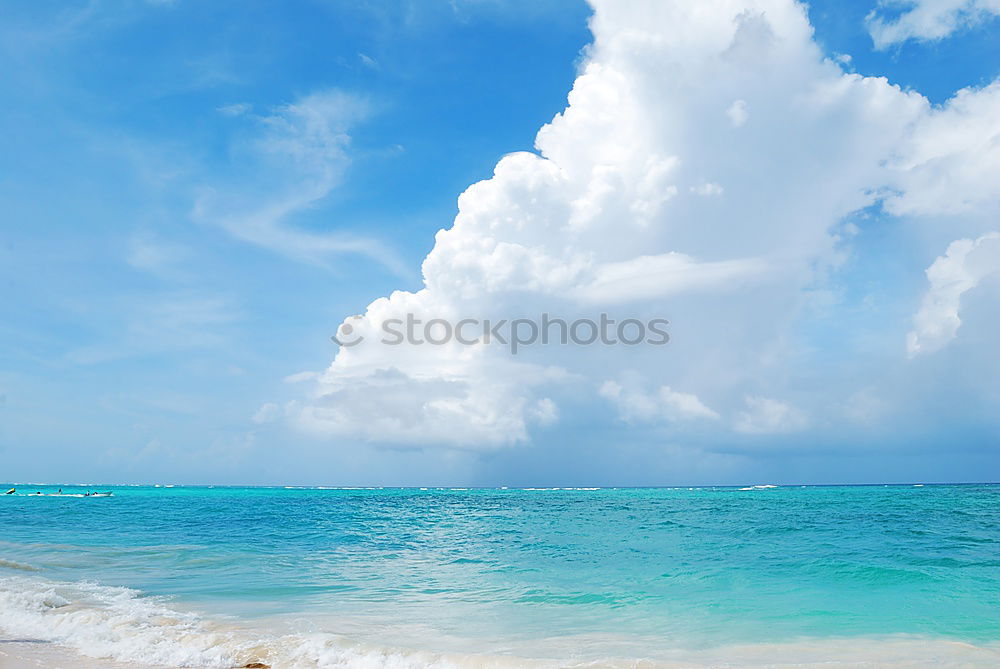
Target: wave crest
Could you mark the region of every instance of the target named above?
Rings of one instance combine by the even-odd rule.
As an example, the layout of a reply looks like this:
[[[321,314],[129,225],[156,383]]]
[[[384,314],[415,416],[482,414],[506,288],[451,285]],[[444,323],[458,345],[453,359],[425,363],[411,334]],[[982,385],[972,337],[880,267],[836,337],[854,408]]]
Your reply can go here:
[[[0,629],[9,634],[56,643],[90,657],[115,660],[135,666],[154,666],[234,668],[257,662],[278,668],[337,667],[345,669],[513,669],[518,668],[659,669],[731,666],[750,667],[848,667],[871,666],[903,668],[1000,667],[1000,646],[976,646],[958,642],[910,637],[805,640],[782,644],[756,644],[690,652],[680,651],[660,659],[599,660],[529,659],[498,655],[452,654],[396,649],[359,643],[328,633],[274,635],[233,624],[225,624],[173,609],[161,598],[149,597],[129,588],[104,586],[88,582],[64,583],[20,576],[0,577]]]

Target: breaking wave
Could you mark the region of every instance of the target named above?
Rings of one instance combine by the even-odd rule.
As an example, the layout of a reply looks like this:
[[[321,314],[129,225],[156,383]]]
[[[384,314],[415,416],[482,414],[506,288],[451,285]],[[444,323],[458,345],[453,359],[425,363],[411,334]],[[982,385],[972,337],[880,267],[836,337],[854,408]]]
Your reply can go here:
[[[140,665],[231,668],[259,662],[274,668],[338,667],[348,669],[504,669],[519,667],[550,669],[567,667],[595,669],[599,668],[748,667],[942,667],[1000,667],[1000,646],[975,646],[959,642],[908,637],[877,639],[805,640],[783,644],[756,644],[678,653],[673,658],[601,660],[531,659],[498,655],[447,654],[382,647],[359,643],[330,633],[270,634],[239,624],[208,619],[195,613],[178,611],[162,598],[145,596],[130,588],[105,586],[87,582],[65,583],[21,576],[0,577],[0,628],[7,634],[53,642],[94,658],[105,658]]]

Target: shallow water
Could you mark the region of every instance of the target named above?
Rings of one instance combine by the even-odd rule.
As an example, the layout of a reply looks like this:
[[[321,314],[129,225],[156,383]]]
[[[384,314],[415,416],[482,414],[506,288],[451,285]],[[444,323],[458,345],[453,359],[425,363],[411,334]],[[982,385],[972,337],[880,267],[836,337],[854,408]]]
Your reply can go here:
[[[913,662],[921,658],[984,666],[1000,665],[1000,485],[926,486],[895,486],[666,489],[323,489],[309,488],[99,487],[116,493],[108,498],[9,495],[0,501],[0,626],[7,633],[47,638],[99,657],[169,665],[226,666],[258,657],[283,666],[459,666],[537,660],[548,666],[643,659],[691,664],[852,661]],[[18,486],[18,492],[55,492],[55,487]]]

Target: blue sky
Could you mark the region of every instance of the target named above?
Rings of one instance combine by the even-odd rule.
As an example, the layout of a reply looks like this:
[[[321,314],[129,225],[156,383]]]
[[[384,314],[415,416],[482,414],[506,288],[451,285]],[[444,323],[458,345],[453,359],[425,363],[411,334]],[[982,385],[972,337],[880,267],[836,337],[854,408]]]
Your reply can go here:
[[[529,485],[960,480],[996,479],[1000,396],[980,375],[999,366],[990,342],[997,291],[991,269],[962,298],[962,329],[941,351],[907,359],[904,340],[929,289],[925,271],[960,238],[975,242],[996,229],[996,195],[974,182],[961,215],[907,200],[926,178],[914,170],[888,185],[851,183],[817,202],[816,238],[795,248],[796,294],[773,292],[765,281],[751,298],[725,294],[706,312],[678,297],[626,307],[633,313],[682,314],[669,353],[579,352],[528,357],[527,383],[509,360],[487,378],[462,370],[442,380],[470,388],[459,413],[467,418],[473,403],[515,407],[524,415],[497,423],[477,404],[475,424],[414,424],[416,432],[382,433],[364,411],[405,412],[412,409],[346,395],[340,378],[382,396],[328,337],[378,297],[422,288],[421,263],[435,247],[435,232],[452,225],[460,192],[493,174],[498,160],[515,151],[539,152],[568,169],[577,159],[571,145],[599,143],[600,136],[557,129],[548,149],[536,146],[536,132],[567,106],[567,94],[588,62],[618,68],[642,94],[634,126],[669,124],[684,112],[654,87],[672,75],[637,68],[615,40],[636,17],[607,13],[603,47],[592,49],[586,3],[472,0],[453,2],[29,2],[5,9],[0,34],[0,116],[6,131],[0,166],[0,452],[10,481]],[[960,88],[986,89],[1000,74],[996,18],[987,12],[938,39],[909,38],[875,49],[869,13],[897,20],[906,7],[814,1],[807,10],[820,53],[848,74],[885,78],[942,110]],[[581,243],[580,257],[614,247],[613,260],[678,251],[698,260],[733,260],[741,228],[699,239],[695,220],[670,211],[646,226],[664,230],[626,251],[614,226]],[[540,310],[554,306],[516,286],[501,301],[483,298],[476,308]],[[932,113],[896,94],[887,127],[911,113],[915,137]],[[708,428],[678,418],[670,409],[692,396],[716,418]],[[389,367],[432,388],[414,360],[371,359],[365,375]],[[787,151],[797,173],[842,159]],[[855,404],[899,407],[870,420],[846,421]],[[679,153],[683,165],[710,164],[708,142]],[[921,135],[884,149],[890,157],[938,140]],[[471,305],[442,289],[428,298],[443,308]],[[780,351],[741,343],[757,337],[791,343]],[[730,353],[748,378],[713,368]],[[796,213],[809,203],[805,196],[774,207]],[[569,382],[520,393],[562,373]],[[746,146],[787,150],[763,136]],[[882,193],[865,201],[846,197],[867,188]],[[778,357],[764,372],[742,365]],[[662,362],[664,355],[691,358],[691,366]],[[767,303],[751,321],[740,307]],[[684,350],[696,338],[709,348]],[[721,184],[735,199],[741,186]]]

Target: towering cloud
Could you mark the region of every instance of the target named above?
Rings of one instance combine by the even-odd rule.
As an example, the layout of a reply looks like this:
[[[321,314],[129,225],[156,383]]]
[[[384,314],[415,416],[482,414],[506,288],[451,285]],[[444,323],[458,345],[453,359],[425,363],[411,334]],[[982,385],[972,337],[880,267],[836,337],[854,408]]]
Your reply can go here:
[[[677,2],[594,0],[593,38],[564,110],[538,132],[535,153],[514,153],[500,160],[491,179],[470,186],[459,198],[459,212],[451,227],[440,231],[423,265],[424,288],[380,298],[344,324],[363,343],[342,347],[310,398],[289,409],[298,423],[314,431],[390,443],[494,450],[529,439],[534,427],[559,422],[564,402],[605,408],[608,418],[696,429],[723,430],[730,436],[803,430],[812,422],[782,393],[794,391],[785,369],[801,357],[793,335],[811,315],[826,278],[849,247],[845,217],[883,202],[892,214],[934,214],[963,234],[981,224],[983,211],[997,205],[997,145],[980,141],[984,130],[996,136],[997,86],[963,92],[943,110],[883,79],[846,73],[816,47],[804,7],[790,0],[686,0]],[[382,326],[391,319],[509,319],[546,313],[569,318],[603,311],[620,318],[661,316],[672,321],[668,347],[536,346],[514,355],[498,344],[381,345]],[[611,380],[630,368],[629,385]]]

